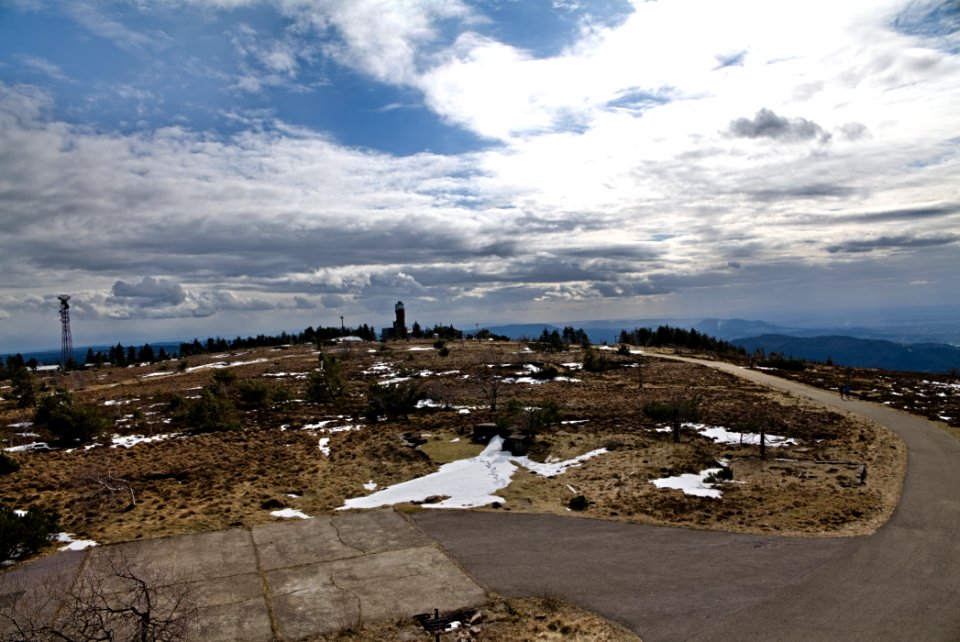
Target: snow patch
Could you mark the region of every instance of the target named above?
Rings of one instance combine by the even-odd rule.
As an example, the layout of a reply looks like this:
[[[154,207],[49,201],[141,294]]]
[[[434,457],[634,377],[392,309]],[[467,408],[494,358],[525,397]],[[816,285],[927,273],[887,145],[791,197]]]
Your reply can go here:
[[[696,474],[686,474],[653,480],[652,483],[659,488],[666,488],[680,490],[685,494],[689,495],[714,498],[721,498],[722,492],[714,487],[714,484],[707,483],[705,480],[709,475],[719,473],[722,467],[716,467],[703,470]]]
[[[111,447],[115,448],[118,447],[130,448],[140,443],[151,443],[166,440],[177,436],[181,433],[167,433],[152,436],[136,435],[124,435],[114,434],[111,439]]]
[[[4,451],[9,452],[25,452],[35,450],[49,449],[47,442],[31,442],[31,443],[10,447],[4,448]]]
[[[357,508],[370,508],[406,502],[418,502],[432,496],[447,497],[441,501],[422,505],[427,508],[471,508],[505,501],[492,493],[509,485],[512,477],[520,465],[541,476],[555,476],[591,458],[607,452],[603,447],[569,460],[553,463],[537,463],[526,457],[519,457],[502,450],[503,439],[498,436],[493,438],[485,449],[477,456],[444,464],[435,472],[428,475],[391,486],[370,495],[349,499],[338,510]]]
[[[75,539],[72,533],[61,532],[56,534],[56,538],[55,541],[66,544],[58,549],[61,551],[78,551],[97,546],[97,542],[93,540],[79,540]]]
[[[759,445],[761,436],[757,433],[745,433],[730,431],[722,427],[708,426],[701,424],[686,424],[687,427],[695,429],[701,435],[709,438],[718,443],[729,444]],[[764,438],[767,447],[780,447],[788,445],[797,445],[795,439],[777,435],[766,434]]]
[[[286,508],[281,510],[271,511],[270,515],[275,517],[287,519],[297,518],[298,519],[309,519],[312,517],[299,510],[290,508]]]
[[[266,362],[267,358],[260,358],[252,360],[246,361],[226,362],[222,361],[199,365],[185,369],[185,372],[191,372],[202,369],[214,368],[213,369],[229,368],[259,363]]]

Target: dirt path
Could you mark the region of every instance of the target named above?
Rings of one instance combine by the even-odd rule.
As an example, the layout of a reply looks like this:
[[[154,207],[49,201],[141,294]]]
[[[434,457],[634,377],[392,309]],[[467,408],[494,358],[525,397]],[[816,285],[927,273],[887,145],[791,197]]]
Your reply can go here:
[[[506,595],[554,593],[630,627],[648,642],[663,640],[960,640],[960,550],[960,442],[929,421],[867,402],[840,400],[838,396],[728,364],[696,361],[827,405],[853,412],[885,425],[905,439],[910,458],[901,501],[889,522],[868,538],[808,539],[703,532],[548,516],[423,511],[415,516],[416,522],[483,584]]]

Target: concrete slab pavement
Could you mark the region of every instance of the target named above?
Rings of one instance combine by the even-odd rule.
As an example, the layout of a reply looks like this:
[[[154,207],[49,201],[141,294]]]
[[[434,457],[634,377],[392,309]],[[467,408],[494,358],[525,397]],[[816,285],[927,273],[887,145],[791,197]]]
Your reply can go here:
[[[141,569],[154,569],[163,575],[157,581],[175,591],[184,587],[197,614],[188,633],[190,640],[246,642],[301,639],[371,621],[410,616],[436,608],[442,611],[483,604],[486,593],[412,524],[391,509],[365,512],[345,512],[330,516],[216,532],[131,542],[49,557],[20,567],[0,578],[0,603],[17,598],[13,584],[35,592],[52,584],[71,584],[87,573],[110,578],[110,565],[122,557]]]

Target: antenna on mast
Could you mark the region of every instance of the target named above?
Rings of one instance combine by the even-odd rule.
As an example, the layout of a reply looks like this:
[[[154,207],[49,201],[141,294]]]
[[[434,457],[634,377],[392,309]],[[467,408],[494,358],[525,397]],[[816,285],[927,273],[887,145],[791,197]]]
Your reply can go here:
[[[60,317],[62,329],[61,354],[61,369],[66,372],[67,362],[73,358],[73,347],[70,327],[69,310],[69,305],[70,295],[62,294],[58,296],[60,303]]]

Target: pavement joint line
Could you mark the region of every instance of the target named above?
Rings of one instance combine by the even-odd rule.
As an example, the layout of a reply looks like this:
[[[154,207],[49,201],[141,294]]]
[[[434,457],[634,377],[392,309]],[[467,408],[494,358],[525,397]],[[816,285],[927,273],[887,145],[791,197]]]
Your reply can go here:
[[[330,523],[335,532],[337,536],[338,541],[344,546],[352,549],[359,552],[361,557],[367,555],[369,551],[366,551],[356,546],[346,543],[343,539],[335,516],[330,517]]]
[[[336,589],[346,595],[351,597],[356,601],[357,615],[354,622],[339,622],[341,630],[348,630],[355,627],[360,628],[363,624],[363,615],[362,600],[358,594],[339,585],[335,574],[331,572],[329,576],[332,584]]]
[[[261,583],[263,596],[268,614],[271,630],[274,640],[281,640],[283,639],[280,633],[279,624],[274,609],[270,593],[270,589],[262,566],[260,554],[256,541],[254,537],[252,528],[248,527],[246,529],[250,539],[255,561],[257,575]]]
[[[393,512],[398,515],[411,527],[423,535],[429,543],[428,545],[438,551],[441,555],[462,572],[465,576],[479,587],[489,596],[493,591],[487,584],[483,582],[471,572],[455,557],[442,546],[438,540],[431,536],[411,518],[409,514],[398,511],[394,507]]]

